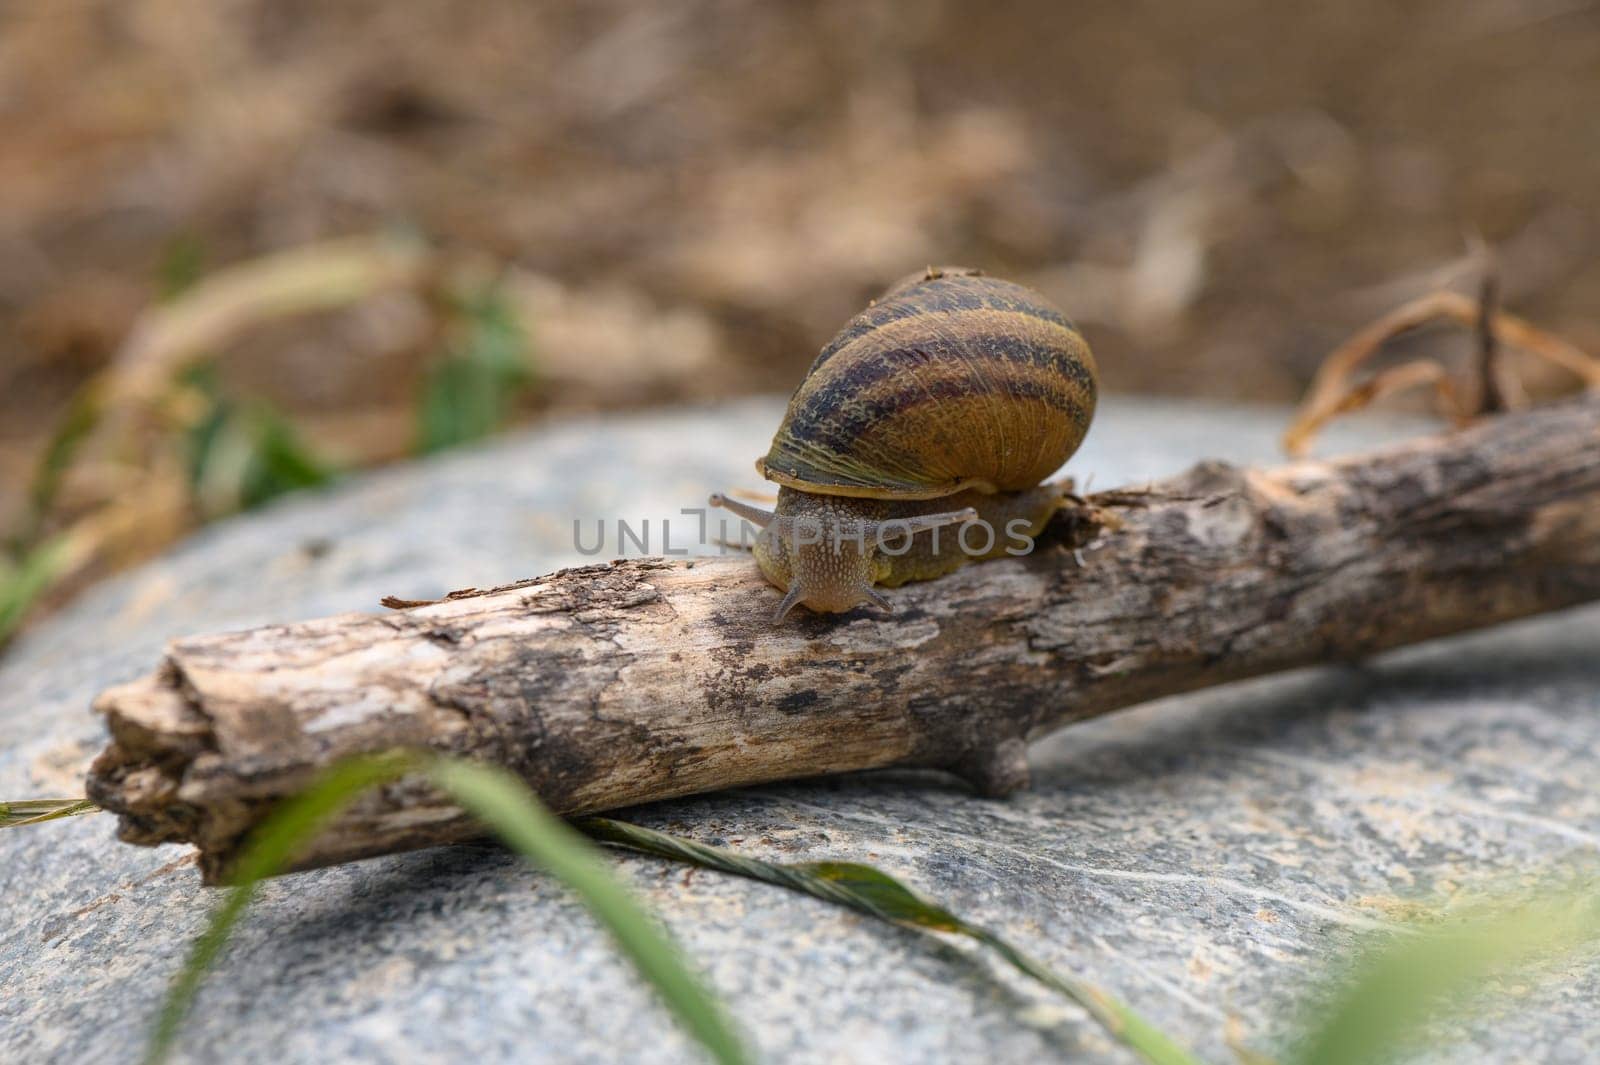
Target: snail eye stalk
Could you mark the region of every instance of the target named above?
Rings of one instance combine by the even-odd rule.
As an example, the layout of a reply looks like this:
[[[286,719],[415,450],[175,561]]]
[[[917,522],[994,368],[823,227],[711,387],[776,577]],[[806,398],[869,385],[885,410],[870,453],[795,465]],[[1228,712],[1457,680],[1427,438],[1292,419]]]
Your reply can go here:
[[[729,510],[733,513],[748,520],[762,528],[766,528],[775,518],[775,513],[727,497],[720,493],[710,495],[708,502],[710,506]]]

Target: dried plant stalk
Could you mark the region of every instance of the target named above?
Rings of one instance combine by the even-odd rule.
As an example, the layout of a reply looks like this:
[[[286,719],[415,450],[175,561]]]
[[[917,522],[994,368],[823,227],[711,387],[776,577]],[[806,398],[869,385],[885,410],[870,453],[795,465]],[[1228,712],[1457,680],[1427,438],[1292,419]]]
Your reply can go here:
[[[1600,390],[1600,362],[1570,343],[1522,319],[1499,310],[1487,293],[1494,291],[1486,285],[1486,299],[1477,302],[1453,291],[1439,291],[1405,304],[1368,325],[1345,342],[1322,363],[1282,443],[1290,456],[1304,455],[1318,431],[1335,416],[1365,407],[1382,396],[1420,385],[1434,385],[1447,414],[1461,424],[1479,410],[1470,409],[1442,366],[1430,360],[1418,360],[1382,373],[1362,384],[1352,385],[1352,378],[1391,338],[1441,318],[1471,327],[1479,333],[1485,385],[1480,409],[1493,410],[1510,404],[1494,402],[1492,396],[1515,394],[1515,385],[1497,380],[1498,371],[1487,354],[1493,339],[1575,373],[1589,390]]]

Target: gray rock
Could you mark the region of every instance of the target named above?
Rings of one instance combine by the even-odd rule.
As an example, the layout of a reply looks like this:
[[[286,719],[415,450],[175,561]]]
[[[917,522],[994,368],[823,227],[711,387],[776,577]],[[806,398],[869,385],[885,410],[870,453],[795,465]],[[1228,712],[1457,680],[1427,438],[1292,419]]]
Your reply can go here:
[[[980,801],[938,774],[885,773],[700,797],[634,812],[640,822],[779,859],[855,858],[880,865],[1055,965],[1105,986],[1212,1061],[1230,1061],[1230,1024],[1256,1049],[1280,1054],[1326,989],[1326,975],[1412,899],[1432,903],[1600,846],[1600,612],[1572,612],[1388,657],[1377,664],[1303,673],[1147,706],[1067,730],[1033,748],[1034,790],[1004,801]],[[674,545],[698,523],[679,514],[716,488],[760,486],[750,465],[776,424],[778,405],[765,401],[673,414],[562,422],[432,462],[379,473],[206,530],[161,560],[99,588],[25,638],[0,667],[0,797],[72,793],[103,732],[87,708],[94,692],[150,668],[167,637],[361,608],[389,593],[421,597],[578,563],[570,523],[650,518],[657,551],[662,518],[673,521]],[[576,903],[493,846],[408,854],[271,882],[204,990],[180,1043],[179,1060],[682,1062],[697,1054]],[[981,951],[880,926],[806,897],[652,860],[620,856],[615,864],[708,975],[768,1061],[1131,1060],[1079,1012],[1003,969]],[[180,852],[120,846],[104,817],[0,835],[0,1057],[7,1061],[132,1061],[212,898]],[[1201,456],[1272,462],[1284,412],[1113,399],[1072,467],[1101,487],[1169,474]],[[1438,1051],[1435,1060],[1588,1061],[1600,965],[1585,964],[1467,1022],[1463,1045]],[[1369,419],[1334,433],[1331,445],[1346,448],[1417,428]]]

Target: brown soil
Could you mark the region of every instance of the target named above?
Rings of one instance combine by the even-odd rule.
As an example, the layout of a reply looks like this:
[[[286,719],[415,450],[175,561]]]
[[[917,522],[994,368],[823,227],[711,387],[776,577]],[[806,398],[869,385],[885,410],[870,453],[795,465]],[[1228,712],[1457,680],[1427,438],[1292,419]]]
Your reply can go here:
[[[1240,0],[1105,5],[684,2],[666,5],[488,0],[474,4],[236,0],[62,0],[0,7],[0,485],[0,515],[73,388],[109,359],[134,318],[188,260],[214,267],[322,238],[402,226],[559,282],[561,306],[534,342],[598,361],[652,358],[651,344],[703,346],[679,371],[548,389],[542,406],[620,405],[793,386],[820,343],[882,283],[927,262],[964,262],[1038,285],[1086,327],[1110,388],[1268,400],[1295,398],[1322,353],[1360,322],[1463,271],[1467,234],[1497,248],[1508,307],[1600,349],[1600,262],[1590,253],[1600,216],[1600,6],[1578,0],[1304,4]],[[402,438],[421,369],[438,338],[402,299],[263,332],[222,355],[234,387],[268,395],[327,440],[387,432]]]

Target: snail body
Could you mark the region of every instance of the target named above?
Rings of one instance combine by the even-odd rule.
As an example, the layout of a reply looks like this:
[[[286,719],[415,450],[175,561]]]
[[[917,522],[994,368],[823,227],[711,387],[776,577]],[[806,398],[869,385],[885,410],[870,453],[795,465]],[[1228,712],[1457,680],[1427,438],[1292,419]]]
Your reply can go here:
[[[1023,553],[1064,500],[1061,489],[1041,483],[1078,449],[1092,418],[1097,392],[1094,358],[1076,328],[1034,291],[969,270],[946,268],[922,271],[899,282],[853,320],[822,350],[793,396],[767,455],[757,461],[757,470],[782,487],[772,513],[715,495],[711,500],[763,526],[753,552],[766,578],[785,593],[777,618],[800,602],[816,611],[843,612],[865,601],[891,609],[876,587],[941,576],[970,561]]]

